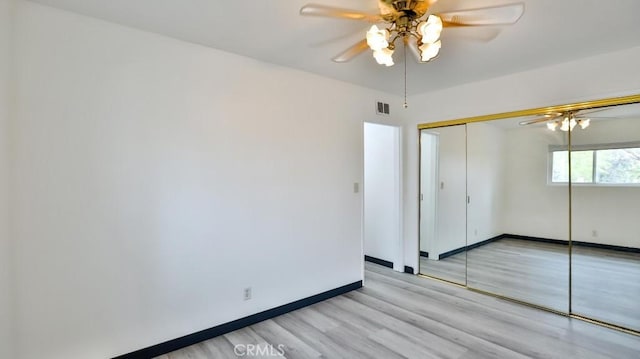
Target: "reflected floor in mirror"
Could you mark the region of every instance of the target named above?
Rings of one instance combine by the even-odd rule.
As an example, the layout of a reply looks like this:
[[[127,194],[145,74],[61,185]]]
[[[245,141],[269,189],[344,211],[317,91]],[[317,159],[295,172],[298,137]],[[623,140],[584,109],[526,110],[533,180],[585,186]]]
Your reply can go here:
[[[579,246],[573,246],[573,313],[609,322],[640,331],[640,253],[632,253]]]
[[[429,259],[423,256],[420,257],[420,273],[426,275],[432,276],[441,279],[464,285],[466,284],[466,262],[465,253],[463,252],[458,254],[450,256],[444,259],[436,260]]]
[[[504,238],[471,250],[437,261],[421,257],[421,273],[436,277],[449,278],[456,277],[456,281],[464,284],[464,267],[466,254],[468,263],[468,286],[475,288],[510,297],[565,312],[568,310],[568,249],[566,245],[515,239]],[[610,322],[634,329],[640,329],[640,303],[637,299],[640,295],[640,254],[580,246],[575,245],[573,249],[573,312],[589,317]]]
[[[568,246],[559,244],[532,241],[517,239],[505,238],[487,244],[472,250],[468,251],[468,286],[524,301],[563,312],[569,312],[569,257]]]

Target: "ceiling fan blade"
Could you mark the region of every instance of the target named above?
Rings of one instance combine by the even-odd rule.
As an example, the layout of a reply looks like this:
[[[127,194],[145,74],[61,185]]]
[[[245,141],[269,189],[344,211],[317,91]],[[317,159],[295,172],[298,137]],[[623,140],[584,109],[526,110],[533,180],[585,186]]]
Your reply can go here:
[[[603,111],[609,110],[612,108],[608,107],[604,107],[606,108],[593,109],[588,111],[579,111],[579,114],[582,118],[582,116],[586,115]]]
[[[453,11],[436,14],[442,19],[444,27],[484,26],[501,25],[507,25],[516,23],[520,19],[524,12],[524,3],[515,3],[513,4],[465,10]]]
[[[329,6],[317,4],[306,4],[300,10],[300,14],[304,16],[314,16],[336,18],[354,20],[362,20],[372,22],[376,22],[381,21],[382,17],[377,14],[371,14],[355,10],[345,9]]]
[[[467,31],[468,28],[462,27],[454,27],[455,31],[449,31],[443,36],[452,36],[458,39],[480,42],[488,42],[496,38],[500,33],[501,29],[493,27],[475,28],[471,31]]]
[[[362,29],[358,29],[357,31],[350,32],[344,33],[344,34],[310,43],[309,46],[315,48],[324,46],[344,40],[352,39],[363,38],[366,30]]]
[[[538,118],[530,120],[523,121],[519,122],[519,125],[523,126],[530,125],[543,122],[551,121],[555,119],[556,118],[543,117],[542,118]]]
[[[363,39],[341,53],[336,56],[332,59],[334,62],[341,63],[347,62],[369,49],[369,47],[367,44],[367,40]]]

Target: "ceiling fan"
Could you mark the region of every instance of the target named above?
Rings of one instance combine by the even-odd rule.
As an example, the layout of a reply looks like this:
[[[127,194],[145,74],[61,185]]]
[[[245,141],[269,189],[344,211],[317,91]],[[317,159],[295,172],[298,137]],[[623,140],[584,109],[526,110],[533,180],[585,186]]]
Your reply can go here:
[[[547,128],[552,131],[556,131],[556,129],[560,129],[561,131],[568,132],[572,131],[577,125],[582,129],[586,129],[590,124],[591,120],[596,119],[598,120],[603,119],[617,119],[617,117],[599,117],[587,116],[597,112],[607,110],[605,109],[596,110],[587,112],[575,111],[569,111],[545,114],[542,117],[530,120],[522,121],[519,124],[523,126],[531,125],[541,123],[546,123]]]
[[[373,56],[380,65],[393,66],[393,56],[396,40],[402,40],[405,50],[409,49],[421,64],[429,61],[437,56],[441,47],[440,35],[444,28],[508,25],[516,23],[524,13],[524,3],[516,3],[504,5],[462,10],[433,13],[429,12],[437,0],[378,0],[379,14],[372,14],[356,10],[345,9],[317,4],[306,4],[300,10],[300,14],[306,16],[316,16],[364,21],[374,23],[366,33],[366,37],[333,58],[335,62],[341,63],[349,61],[369,49],[373,50]],[[497,35],[497,30],[488,38],[491,39]]]

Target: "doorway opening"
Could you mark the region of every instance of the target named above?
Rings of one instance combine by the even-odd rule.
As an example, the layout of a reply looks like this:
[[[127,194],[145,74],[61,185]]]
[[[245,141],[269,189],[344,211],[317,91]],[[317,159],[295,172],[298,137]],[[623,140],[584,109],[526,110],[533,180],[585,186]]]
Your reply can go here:
[[[363,236],[364,255],[366,260],[390,267],[397,271],[404,271],[404,266],[402,232],[402,201],[401,196],[402,190],[401,131],[399,127],[372,123],[364,123],[364,213]]]

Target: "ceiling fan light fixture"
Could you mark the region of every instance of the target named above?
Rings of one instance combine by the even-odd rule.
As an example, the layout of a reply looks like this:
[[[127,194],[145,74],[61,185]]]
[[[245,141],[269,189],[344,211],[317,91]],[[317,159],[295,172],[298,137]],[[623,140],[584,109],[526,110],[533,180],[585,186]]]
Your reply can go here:
[[[580,124],[581,129],[586,129],[590,124],[590,119],[582,119],[578,121],[579,126]]]
[[[424,62],[430,61],[432,59],[437,56],[441,48],[441,41],[439,40],[434,43],[424,43],[418,47],[420,51],[421,57],[421,61]]]
[[[560,117],[561,119],[555,120],[559,117],[551,118],[547,121],[548,117],[546,114],[542,119],[538,119],[531,121],[525,121],[520,124],[526,124],[524,125],[546,121],[546,125],[547,129],[551,131],[555,131],[559,128],[562,132],[569,132],[574,130],[578,126],[582,129],[586,129],[590,124],[590,118],[576,118],[575,113],[571,112],[567,112]]]
[[[393,58],[392,56],[394,52],[395,51],[388,48],[383,48],[379,50],[374,50],[373,55],[378,64],[387,66],[387,67],[395,65],[394,64]]]
[[[372,25],[370,29],[367,31],[366,35],[367,45],[374,51],[381,50],[388,47],[389,45],[390,32],[386,29],[379,29],[376,25]]]
[[[572,117],[569,121],[569,128],[571,132],[575,127],[577,125],[577,121]]]
[[[417,27],[417,32],[421,35],[421,39],[423,43],[434,43],[439,40],[443,28],[443,24],[441,18],[435,15],[430,15],[425,22],[420,23]]]

